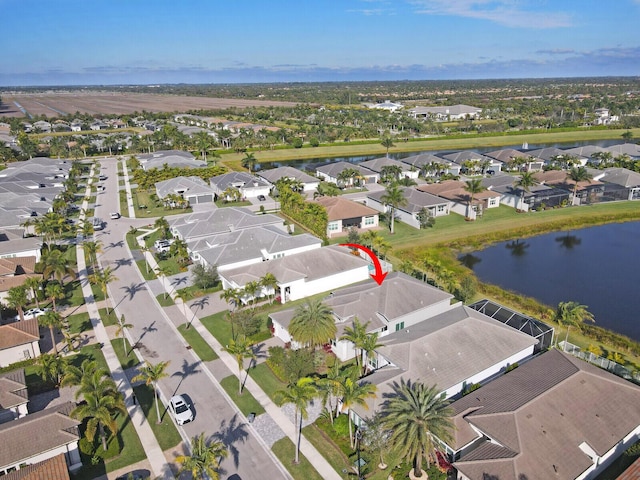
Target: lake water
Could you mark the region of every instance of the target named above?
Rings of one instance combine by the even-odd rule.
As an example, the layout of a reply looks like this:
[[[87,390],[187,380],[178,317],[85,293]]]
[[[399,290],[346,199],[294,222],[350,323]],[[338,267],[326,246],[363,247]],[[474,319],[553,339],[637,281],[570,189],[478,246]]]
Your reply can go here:
[[[554,308],[559,302],[576,301],[586,306],[595,317],[596,325],[618,332],[640,341],[640,281],[640,253],[636,250],[640,236],[640,221],[620,224],[613,224],[545,235],[497,244],[486,249],[460,257],[461,261],[471,268],[480,280],[535,298]]]
[[[269,169],[284,166],[289,166],[303,170],[312,171],[319,166],[330,163],[343,161],[353,163],[357,163],[378,158],[385,155],[370,155],[368,156],[357,156],[322,158],[316,158],[286,161],[287,162],[264,162],[257,165],[258,169]],[[565,149],[589,145],[599,146],[603,148],[625,142],[622,140],[598,140],[592,141],[562,143],[528,144],[528,150],[534,150],[542,148],[554,147],[558,148]],[[398,160],[411,156],[427,153],[434,154],[443,154],[460,151],[460,149],[456,150],[436,150],[393,153],[389,154],[390,158]],[[466,150],[477,152],[481,154],[497,150],[510,148],[521,149],[523,145],[509,145],[501,147],[487,147],[471,149]]]

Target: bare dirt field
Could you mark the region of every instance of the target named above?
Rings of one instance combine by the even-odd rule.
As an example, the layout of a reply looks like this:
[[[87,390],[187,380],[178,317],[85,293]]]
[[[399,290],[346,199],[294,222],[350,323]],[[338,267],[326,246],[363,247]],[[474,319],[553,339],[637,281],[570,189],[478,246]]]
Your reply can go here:
[[[90,92],[8,93],[3,93],[0,108],[0,117],[16,117],[44,115],[50,118],[79,112],[97,116],[104,114],[128,114],[145,111],[152,112],[184,112],[192,110],[208,110],[223,109],[231,107],[242,108],[253,106],[294,106],[294,102],[285,102],[181,96],[175,95],[97,92]]]

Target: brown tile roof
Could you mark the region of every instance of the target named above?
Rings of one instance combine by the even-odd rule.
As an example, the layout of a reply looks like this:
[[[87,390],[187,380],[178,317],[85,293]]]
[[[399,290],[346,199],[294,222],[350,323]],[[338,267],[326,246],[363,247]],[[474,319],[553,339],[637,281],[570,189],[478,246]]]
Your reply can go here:
[[[378,215],[379,212],[360,203],[338,197],[320,197],[313,201],[324,206],[327,211],[329,221],[340,220],[354,218],[358,218],[366,216]]]
[[[538,172],[533,175],[541,184],[552,185],[572,191],[575,185],[574,181],[570,179],[566,171],[558,170],[551,170],[544,172]],[[582,190],[589,186],[602,185],[602,182],[595,180],[585,181],[578,182],[578,190]]]
[[[42,279],[42,274],[35,274],[31,273],[33,274],[28,274],[12,276],[0,276],[0,292],[7,292],[10,288],[17,287],[23,285],[27,278],[34,277]]]
[[[28,398],[24,370],[22,368],[0,375],[0,409],[8,409],[27,402]]]
[[[28,319],[30,320],[21,321],[5,325],[0,325],[0,350],[30,343],[39,339],[39,328],[37,319]]]
[[[640,387],[587,363],[556,350],[551,350],[453,403],[452,408],[457,412],[454,423],[461,428],[454,433],[457,449],[481,436],[476,432],[472,433],[472,426],[515,454],[505,460],[506,451],[494,451],[488,447],[473,450],[455,464],[456,468],[471,480],[482,479],[484,474],[506,479],[525,477],[531,479],[574,479],[592,465],[592,460],[579,448],[584,442],[600,456],[612,449],[640,424]]]
[[[34,413],[8,423],[0,424],[0,466],[0,470],[5,466],[25,461],[30,457],[79,440],[78,426],[80,422],[69,417],[69,413],[76,406],[71,401],[66,403]]]
[[[0,258],[0,276],[9,275],[14,275],[31,274],[35,272],[36,256],[29,256],[27,257],[22,257]]]
[[[418,190],[456,202],[464,203],[468,203],[470,195],[465,189],[465,183],[460,181],[452,180],[433,184],[421,185],[417,187]],[[482,203],[484,199],[500,197],[500,193],[489,190],[485,190],[474,195],[474,204]]]
[[[43,461],[24,467],[19,470],[10,473],[4,476],[3,480],[70,480],[70,478],[65,459],[64,454],[59,455]]]
[[[619,476],[618,476],[617,480],[636,480],[640,479],[640,458],[639,458],[630,466]]]

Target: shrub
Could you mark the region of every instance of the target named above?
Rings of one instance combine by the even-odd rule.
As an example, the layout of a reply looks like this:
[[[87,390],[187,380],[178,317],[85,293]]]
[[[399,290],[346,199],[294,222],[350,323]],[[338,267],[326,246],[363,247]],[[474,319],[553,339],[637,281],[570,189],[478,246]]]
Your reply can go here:
[[[347,415],[340,415],[333,421],[333,428],[337,435],[343,437],[349,437],[349,424],[350,420]],[[356,428],[353,425],[352,423],[352,428]]]

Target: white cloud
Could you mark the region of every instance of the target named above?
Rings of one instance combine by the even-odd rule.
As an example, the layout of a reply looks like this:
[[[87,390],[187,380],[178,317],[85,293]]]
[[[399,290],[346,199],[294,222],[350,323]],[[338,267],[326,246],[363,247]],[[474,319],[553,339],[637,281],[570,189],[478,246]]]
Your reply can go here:
[[[540,29],[568,27],[573,23],[570,15],[563,12],[553,12],[527,9],[523,1],[509,0],[409,0],[415,8],[415,12],[419,14],[458,16],[486,20],[510,27]]]

